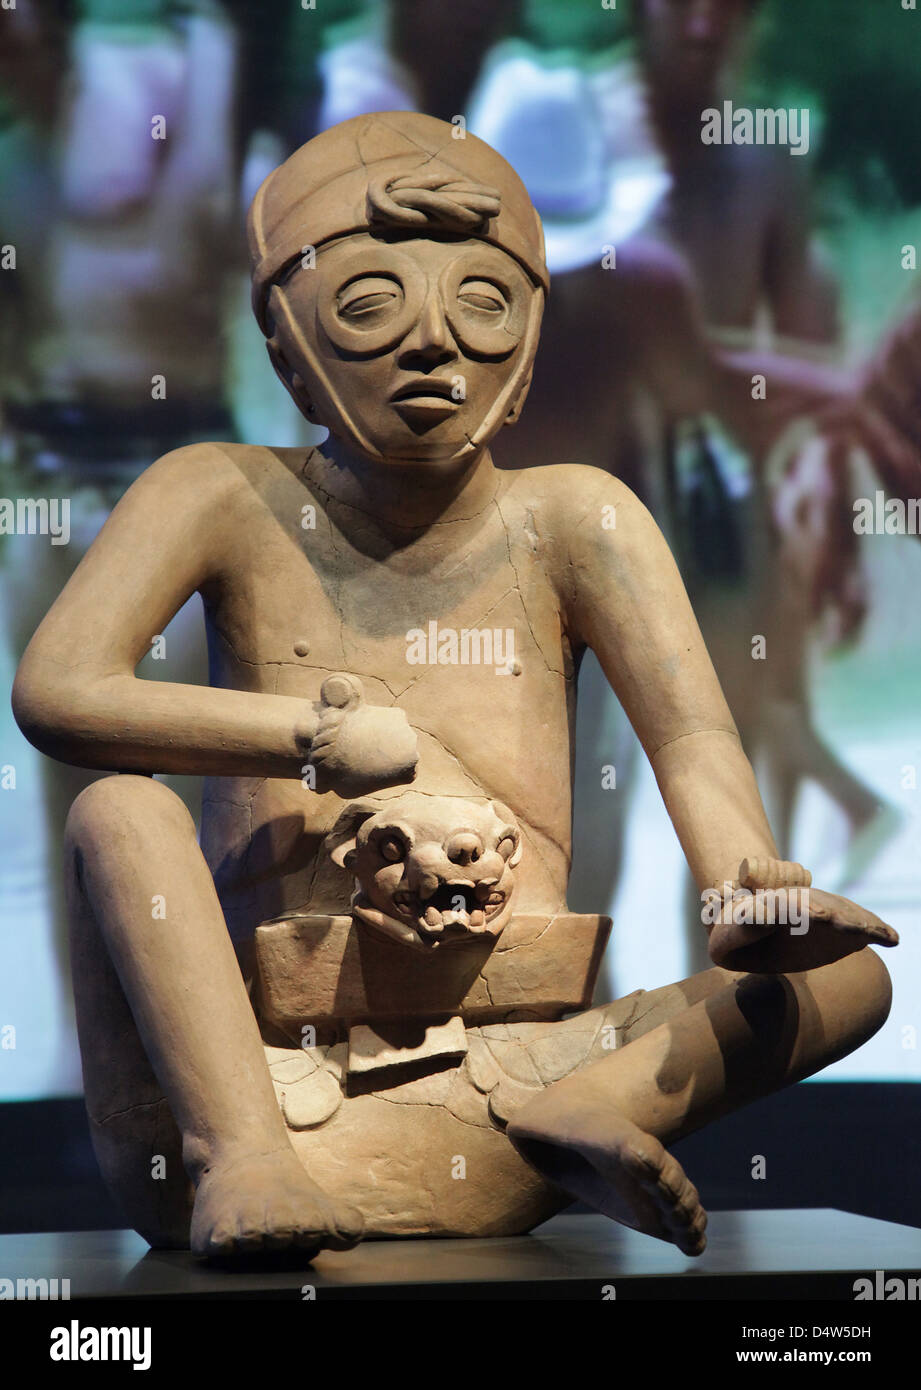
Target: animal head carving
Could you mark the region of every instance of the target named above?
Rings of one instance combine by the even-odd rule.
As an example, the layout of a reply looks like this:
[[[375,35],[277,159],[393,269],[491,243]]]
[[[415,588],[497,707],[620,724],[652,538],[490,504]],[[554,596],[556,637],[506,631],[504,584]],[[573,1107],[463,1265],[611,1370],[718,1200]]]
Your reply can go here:
[[[358,801],[345,809],[325,841],[333,862],[351,871],[357,883],[351,906],[355,918],[405,944],[424,949],[464,943],[487,936],[497,937],[510,918],[515,869],[521,857],[521,834],[512,812],[500,802],[482,802],[410,792],[386,802]]]

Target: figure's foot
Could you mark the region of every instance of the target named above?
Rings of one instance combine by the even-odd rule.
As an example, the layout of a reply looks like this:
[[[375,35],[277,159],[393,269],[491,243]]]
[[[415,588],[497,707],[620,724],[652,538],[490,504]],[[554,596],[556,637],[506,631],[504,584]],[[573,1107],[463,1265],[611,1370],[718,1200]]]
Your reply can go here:
[[[329,1198],[307,1173],[291,1148],[214,1165],[204,1173],[198,1185],[193,1210],[190,1244],[194,1254],[208,1258],[248,1257],[289,1250],[310,1259],[322,1248],[347,1249],[359,1242],[363,1231],[363,1218],[355,1208]]]
[[[675,1244],[685,1255],[698,1256],[705,1250],[707,1217],[695,1188],[675,1158],[666,1151],[658,1140],[612,1109],[602,1115],[567,1113],[545,1092],[518,1112],[506,1130],[511,1141],[525,1159],[569,1194],[621,1224]]]

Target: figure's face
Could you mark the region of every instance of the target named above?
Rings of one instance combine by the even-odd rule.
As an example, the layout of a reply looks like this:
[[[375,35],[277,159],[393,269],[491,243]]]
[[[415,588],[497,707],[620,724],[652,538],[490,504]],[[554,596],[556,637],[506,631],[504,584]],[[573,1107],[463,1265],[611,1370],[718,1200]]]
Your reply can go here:
[[[712,84],[726,64],[735,56],[743,40],[755,7],[752,0],[637,0],[644,49],[647,61],[656,73],[671,80],[689,91]]]
[[[488,442],[521,398],[536,346],[543,296],[511,256],[479,240],[413,238],[387,240],[361,233],[320,249],[314,270],[297,269],[284,288],[297,333],[284,326],[280,334],[287,363],[303,380],[321,423],[374,461],[426,464],[459,458]]]

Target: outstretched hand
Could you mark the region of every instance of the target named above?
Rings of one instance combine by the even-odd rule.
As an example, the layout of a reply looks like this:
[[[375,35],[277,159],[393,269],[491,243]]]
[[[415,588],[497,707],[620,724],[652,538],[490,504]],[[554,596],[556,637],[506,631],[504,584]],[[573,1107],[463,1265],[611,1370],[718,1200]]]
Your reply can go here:
[[[811,875],[799,865],[777,860],[743,860],[737,880],[708,891],[704,917],[711,923],[709,953],[713,962],[727,969],[760,973],[786,973],[810,969],[832,963],[868,945],[891,947],[898,944],[898,934],[873,913],[844,897],[811,887]]]

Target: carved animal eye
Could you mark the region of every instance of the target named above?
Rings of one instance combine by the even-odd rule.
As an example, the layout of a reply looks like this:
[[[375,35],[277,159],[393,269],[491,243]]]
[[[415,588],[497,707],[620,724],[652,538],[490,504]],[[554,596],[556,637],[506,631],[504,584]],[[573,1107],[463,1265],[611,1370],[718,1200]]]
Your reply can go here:
[[[388,834],[379,839],[378,846],[379,853],[384,860],[391,863],[398,862],[404,858],[406,853],[406,846],[402,837],[392,834]]]
[[[402,305],[403,297],[400,285],[390,278],[367,276],[354,281],[344,287],[337,296],[337,306],[339,315],[350,321],[375,320]]]
[[[502,858],[507,860],[512,857],[517,847],[517,841],[515,837],[509,834],[503,837],[497,847],[498,852]]]
[[[466,307],[487,313],[497,315],[503,312],[507,306],[505,298],[497,286],[488,281],[471,279],[463,282],[458,292],[458,301]]]

